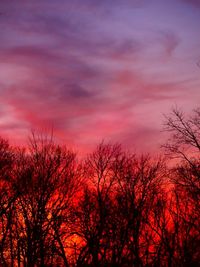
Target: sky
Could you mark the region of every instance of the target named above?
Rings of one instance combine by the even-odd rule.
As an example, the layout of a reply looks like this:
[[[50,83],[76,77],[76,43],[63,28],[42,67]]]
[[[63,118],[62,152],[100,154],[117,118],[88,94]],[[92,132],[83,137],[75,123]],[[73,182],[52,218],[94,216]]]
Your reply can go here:
[[[173,106],[177,106],[188,112],[199,106],[200,100],[200,0],[72,0],[0,0],[0,135],[7,138],[16,145],[25,143],[31,130],[41,131],[53,129],[56,140],[64,143],[84,153],[91,149],[102,140],[122,143],[125,147],[141,152],[153,152],[158,150],[166,135],[162,132],[163,114],[168,114]]]

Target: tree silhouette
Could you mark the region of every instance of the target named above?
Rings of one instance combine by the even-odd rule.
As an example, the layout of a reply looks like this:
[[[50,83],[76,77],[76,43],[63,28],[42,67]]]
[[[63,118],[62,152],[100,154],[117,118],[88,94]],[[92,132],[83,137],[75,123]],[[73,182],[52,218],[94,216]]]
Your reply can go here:
[[[200,109],[195,109],[191,115],[187,117],[183,112],[177,109],[173,109],[171,115],[166,117],[166,130],[170,132],[171,135],[165,147],[166,150],[171,156],[179,159],[175,167],[172,168],[171,173],[171,179],[174,186],[174,192],[176,204],[176,208],[173,207],[173,212],[176,218],[179,229],[179,257],[183,259],[184,263],[184,266],[198,266],[198,262],[200,262],[200,233],[199,229],[200,221],[200,210],[199,206],[200,198]]]
[[[63,145],[57,145],[52,137],[33,134],[26,149],[10,146],[8,142],[0,137],[0,266],[11,267],[59,266],[72,267],[100,267],[104,266],[111,267],[129,266],[138,267],[177,267],[199,266],[200,258],[200,211],[199,206],[200,186],[200,112],[197,108],[188,118],[179,109],[174,109],[170,115],[165,117],[165,130],[170,133],[168,142],[164,145],[167,158],[176,158],[175,163],[168,166],[163,156],[156,158],[149,155],[137,155],[123,150],[120,145],[100,143],[94,151],[80,161],[75,153],[69,150]]]

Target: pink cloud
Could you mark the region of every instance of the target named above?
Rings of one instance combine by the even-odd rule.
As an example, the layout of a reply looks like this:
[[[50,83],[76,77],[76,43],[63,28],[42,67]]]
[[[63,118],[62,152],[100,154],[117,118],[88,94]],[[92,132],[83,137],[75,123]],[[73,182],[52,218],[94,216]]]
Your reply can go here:
[[[196,28],[191,26],[198,23],[200,18],[195,15],[191,16],[190,9],[186,10],[184,5],[178,0],[161,5],[159,1],[154,0],[151,4],[141,4],[137,1],[117,2],[115,6],[111,5],[109,1],[87,1],[84,5],[78,0],[73,4],[61,1],[57,4],[48,2],[38,3],[30,2],[17,8],[15,3],[1,4],[3,14],[0,18],[4,26],[0,29],[2,40],[0,47],[0,100],[5,109],[0,110],[1,115],[0,128],[1,132],[9,136],[14,134],[15,138],[23,140],[29,129],[54,128],[54,133],[58,139],[74,145],[85,151],[104,138],[115,141],[122,142],[129,147],[134,146],[141,150],[157,149],[162,138],[160,131],[162,127],[162,114],[167,113],[173,104],[186,105],[188,109],[198,103],[200,82],[198,69],[196,65],[196,58],[199,58],[198,49],[199,40]],[[179,21],[174,14],[179,10],[182,5],[182,12]],[[190,42],[188,35],[193,36]]]

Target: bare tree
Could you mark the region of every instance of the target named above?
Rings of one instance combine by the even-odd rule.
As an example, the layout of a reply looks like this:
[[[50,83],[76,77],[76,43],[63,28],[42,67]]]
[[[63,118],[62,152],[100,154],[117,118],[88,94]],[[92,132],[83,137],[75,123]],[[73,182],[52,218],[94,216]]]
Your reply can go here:
[[[173,185],[173,189],[175,197],[174,205],[171,211],[172,217],[177,220],[177,224],[179,228],[179,233],[178,237],[179,239],[177,251],[179,251],[179,256],[184,262],[182,266],[188,266],[192,263],[194,267],[200,259],[200,233],[199,229],[200,221],[200,210],[199,206],[200,198],[200,109],[195,109],[191,115],[187,116],[181,111],[177,109],[173,109],[171,115],[166,116],[165,129],[171,134],[168,141],[164,146],[168,154],[176,159],[175,165],[171,169],[171,180]],[[180,265],[181,260],[179,262]]]
[[[175,183],[182,187],[182,189],[187,191],[191,196],[199,201],[200,193],[200,109],[194,110],[191,116],[187,117],[184,114],[184,113],[177,109],[173,109],[171,115],[166,117],[165,130],[171,133],[168,142],[164,146],[167,152],[173,157],[178,157],[182,161],[177,163],[176,168],[173,169],[176,174],[177,179],[174,180]]]
[[[123,252],[122,263],[117,264],[120,266],[123,262],[130,266],[144,266],[150,263],[151,261],[150,249],[153,250],[152,229],[150,226],[152,222],[151,219],[152,210],[154,209],[157,197],[161,192],[162,188],[164,174],[164,165],[162,160],[153,160],[148,156],[143,156],[139,158],[135,156],[128,159],[128,162],[125,164],[123,172],[120,172],[118,179],[119,184],[117,198],[117,214],[121,214],[117,217],[121,217],[118,223],[119,227],[116,231],[119,231],[119,235],[118,248],[123,244]]]
[[[4,140],[5,139],[0,138],[0,229],[1,233],[0,238],[0,264],[4,266],[13,266],[14,262],[14,256],[13,233],[12,229],[13,225],[13,219],[14,204],[16,200],[17,196],[11,187],[13,162],[14,162],[14,154],[11,147],[9,146],[8,141]]]
[[[92,155],[91,154],[86,162],[86,174],[88,178],[88,183],[84,191],[79,207],[79,235],[83,242],[79,254],[77,261],[78,266],[109,266],[145,266],[152,262],[152,258],[150,254],[150,249],[152,249],[152,241],[149,240],[152,236],[152,229],[149,225],[157,197],[160,192],[163,181],[164,169],[164,163],[160,160],[153,160],[148,156],[143,156],[139,158],[134,155],[122,152],[119,146],[100,144]]]
[[[17,201],[17,206],[18,228],[20,230],[18,243],[22,245],[19,254],[19,262],[22,260],[25,266],[46,266],[51,263],[52,264],[59,258],[63,266],[69,266],[66,248],[66,239],[69,234],[68,226],[72,211],[73,201],[78,189],[80,179],[75,154],[71,152],[63,147],[54,144],[53,140],[33,136],[28,152],[23,151],[19,153],[15,163],[15,168],[13,172],[15,176],[15,183],[12,185],[19,194]]]
[[[182,111],[177,108],[173,108],[171,114],[165,116],[165,124],[164,122],[165,128],[163,129],[167,131],[171,134],[169,138],[168,142],[165,146],[168,151],[180,157],[185,160],[188,160],[188,157],[194,155],[192,154],[193,152],[195,157],[195,152],[198,153],[200,152],[200,110],[199,108],[194,110],[193,111],[192,115],[187,117]],[[189,151],[189,155],[185,154]]]
[[[112,208],[111,203],[112,194],[116,181],[114,170],[114,166],[116,159],[120,156],[121,152],[120,146],[101,143],[94,152],[95,153],[90,154],[85,162],[84,168],[87,181],[80,204],[79,215],[80,226],[79,231],[79,235],[83,241],[83,245],[80,251],[77,261],[78,266],[81,266],[86,263],[92,266],[101,266],[105,261],[105,257],[104,252],[106,244],[105,243],[105,236],[108,230],[108,222],[110,214]]]

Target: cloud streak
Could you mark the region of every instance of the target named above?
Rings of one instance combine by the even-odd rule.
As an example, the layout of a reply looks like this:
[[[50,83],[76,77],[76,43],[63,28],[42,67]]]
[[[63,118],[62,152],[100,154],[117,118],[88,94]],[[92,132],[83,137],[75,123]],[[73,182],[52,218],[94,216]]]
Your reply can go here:
[[[31,1],[22,4],[13,2],[1,1],[0,30],[1,37],[0,50],[0,92],[1,110],[0,129],[2,133],[25,141],[25,132],[30,128],[54,127],[54,132],[59,139],[79,146],[82,151],[95,144],[103,138],[107,138],[129,144],[133,142],[143,151],[145,147],[153,151],[156,146],[156,140],[161,140],[159,129],[161,122],[161,114],[167,112],[173,104],[185,105],[189,108],[198,104],[200,79],[198,69],[194,63],[199,56],[197,47],[200,42],[200,38],[194,25],[200,23],[200,17],[192,14],[193,8],[199,9],[197,5],[188,5],[187,10],[183,1],[169,1],[162,4],[158,1],[154,0],[149,4],[145,1],[116,1],[114,6],[111,1],[73,1],[60,1]],[[147,135],[152,136],[152,142],[147,145],[142,140],[147,140]],[[180,11],[180,7],[182,12],[178,22],[175,13]]]

